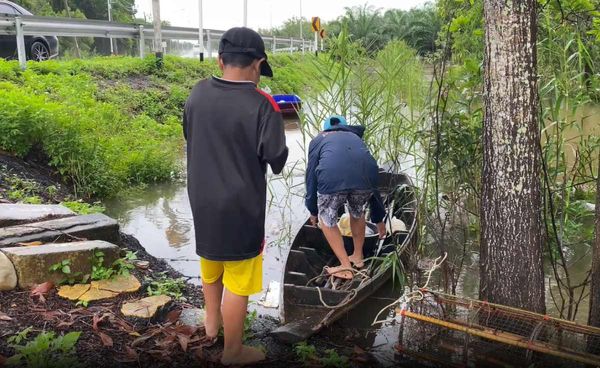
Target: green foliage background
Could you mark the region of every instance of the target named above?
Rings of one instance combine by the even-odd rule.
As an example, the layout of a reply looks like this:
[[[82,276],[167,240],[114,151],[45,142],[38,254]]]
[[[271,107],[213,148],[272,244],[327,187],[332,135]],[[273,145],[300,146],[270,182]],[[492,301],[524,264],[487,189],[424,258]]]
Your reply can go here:
[[[0,60],[0,128],[0,149],[23,157],[42,154],[72,187],[77,196],[85,198],[110,196],[126,188],[174,178],[179,175],[183,141],[181,130],[181,119],[183,106],[192,87],[199,80],[219,73],[216,62],[210,61],[201,64],[195,60],[169,56],[165,58],[163,68],[159,68],[154,56],[143,59],[126,57],[102,57],[85,60],[53,61],[29,63],[26,71],[20,71],[17,62]],[[300,92],[305,84],[300,71],[303,65],[309,69],[312,64],[300,62],[298,56],[284,55],[271,58],[277,77],[263,81],[262,86],[268,85],[272,92]]]

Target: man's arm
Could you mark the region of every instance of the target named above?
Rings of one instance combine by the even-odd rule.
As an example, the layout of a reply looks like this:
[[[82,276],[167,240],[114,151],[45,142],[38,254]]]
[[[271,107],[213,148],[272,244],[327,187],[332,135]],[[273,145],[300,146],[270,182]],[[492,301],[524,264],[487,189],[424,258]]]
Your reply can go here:
[[[316,169],[319,163],[319,150],[317,141],[318,137],[311,141],[309,145],[308,164],[307,164],[305,180],[306,190],[305,205],[308,210],[312,216],[317,216],[318,212],[317,203],[317,182]]]
[[[262,162],[267,162],[271,167],[273,173],[278,174],[282,171],[288,156],[288,149],[286,145],[286,142],[283,119],[281,113],[274,111],[269,111],[263,118],[259,127],[258,148],[258,154]]]

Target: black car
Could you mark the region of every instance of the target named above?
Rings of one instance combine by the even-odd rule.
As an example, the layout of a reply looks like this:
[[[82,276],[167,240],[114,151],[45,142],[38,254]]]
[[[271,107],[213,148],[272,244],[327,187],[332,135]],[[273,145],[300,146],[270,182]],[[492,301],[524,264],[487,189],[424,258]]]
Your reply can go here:
[[[25,36],[25,47],[27,55],[27,59],[31,60],[40,61],[51,59],[58,55],[58,39],[54,36],[48,36],[37,35],[33,36]],[[0,35],[0,57],[7,58],[17,58],[17,49],[16,36],[12,35]],[[32,15],[32,13],[20,6],[9,1],[4,0],[0,0],[0,17],[5,16],[13,17],[20,15]]]

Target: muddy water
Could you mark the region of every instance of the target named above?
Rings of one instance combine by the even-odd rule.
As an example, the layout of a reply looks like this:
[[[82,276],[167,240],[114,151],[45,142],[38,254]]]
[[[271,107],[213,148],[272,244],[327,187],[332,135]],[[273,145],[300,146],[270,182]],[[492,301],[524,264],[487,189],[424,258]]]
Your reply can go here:
[[[155,185],[129,195],[125,198],[117,198],[106,202],[107,214],[119,220],[123,232],[134,235],[150,254],[158,258],[166,259],[171,266],[186,276],[191,277],[190,282],[199,283],[199,264],[195,249],[192,217],[187,195],[185,181]],[[266,233],[267,245],[264,257],[263,293],[253,296],[250,308],[256,310],[261,314],[279,317],[279,309],[263,307],[259,302],[265,295],[271,281],[281,282],[287,252],[296,233],[306,219],[308,214],[304,207],[304,175],[305,160],[302,135],[295,122],[287,122],[286,127],[286,135],[290,154],[283,176],[275,176],[269,173],[269,183],[266,222]],[[378,311],[400,294],[400,290],[394,290],[391,283],[364,302],[333,328],[323,333],[333,339],[340,333],[344,336],[350,335],[364,348],[370,347],[379,360],[387,366],[394,359],[393,347],[397,340],[398,333],[392,325],[373,330],[370,325]]]

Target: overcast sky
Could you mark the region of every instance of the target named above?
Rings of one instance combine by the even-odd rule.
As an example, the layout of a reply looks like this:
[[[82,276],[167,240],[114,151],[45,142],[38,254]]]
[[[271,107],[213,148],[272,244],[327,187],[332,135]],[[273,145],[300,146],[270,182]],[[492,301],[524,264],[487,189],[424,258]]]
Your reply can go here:
[[[248,26],[255,29],[281,25],[286,20],[300,14],[300,2],[302,6],[302,15],[309,19],[313,16],[318,16],[325,21],[334,19],[343,13],[344,8],[367,3],[383,10],[397,8],[406,10],[424,4],[427,0],[248,0]],[[243,22],[243,0],[203,0],[204,28],[223,30],[235,26],[241,26]],[[163,20],[167,20],[174,26],[197,27],[199,22],[198,11],[198,0],[161,0],[161,16]],[[151,18],[152,8],[152,0],[135,0],[139,17]]]

